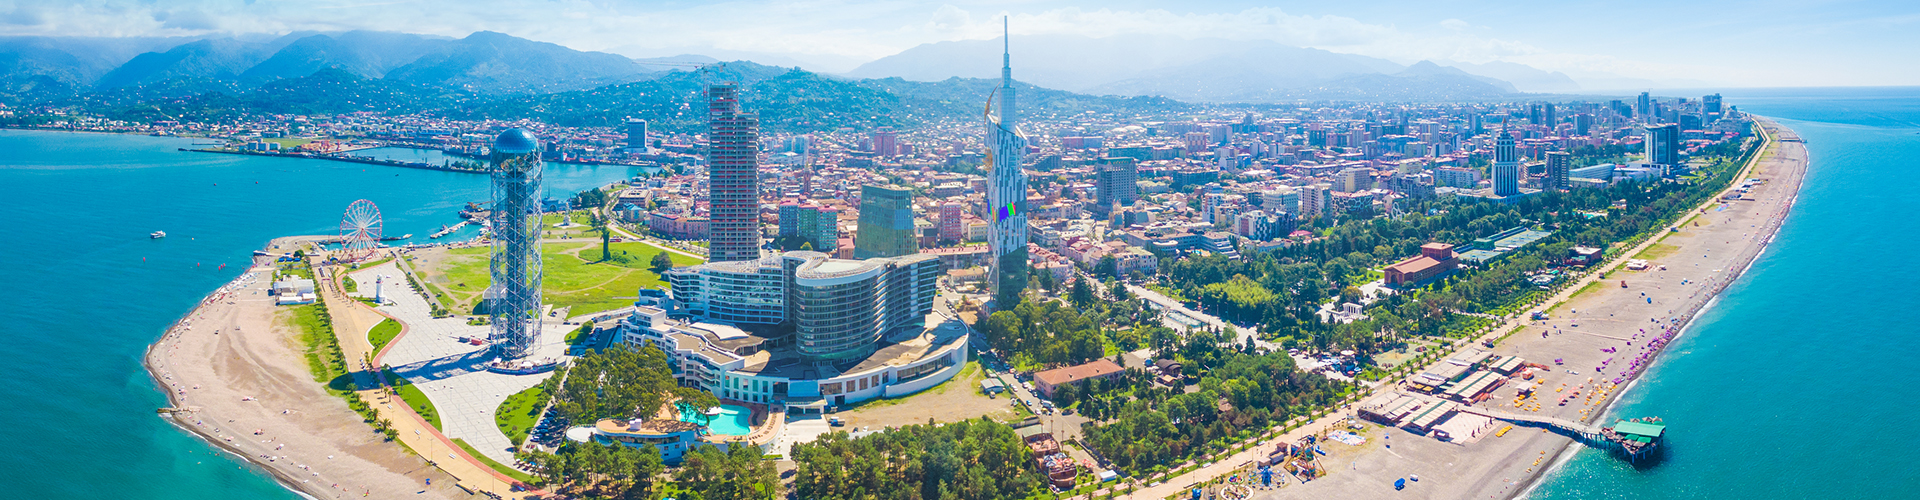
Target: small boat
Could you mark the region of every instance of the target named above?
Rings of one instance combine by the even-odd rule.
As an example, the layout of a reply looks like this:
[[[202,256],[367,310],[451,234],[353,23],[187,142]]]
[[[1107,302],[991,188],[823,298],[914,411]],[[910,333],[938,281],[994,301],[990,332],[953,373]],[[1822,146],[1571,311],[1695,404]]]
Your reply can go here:
[[[1396,490],[1403,490],[1405,487],[1407,482],[1405,478],[1399,478],[1394,482],[1394,486]]]
[[[150,233],[150,239],[161,239],[167,236],[164,231],[157,231]]]

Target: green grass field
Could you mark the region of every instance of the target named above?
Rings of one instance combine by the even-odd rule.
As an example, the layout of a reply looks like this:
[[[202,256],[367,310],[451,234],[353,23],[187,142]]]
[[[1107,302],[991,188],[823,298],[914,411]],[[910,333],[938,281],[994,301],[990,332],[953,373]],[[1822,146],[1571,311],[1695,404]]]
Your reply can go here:
[[[592,239],[597,241],[599,237],[598,233],[591,226],[592,217],[585,211],[572,211],[570,212],[542,214],[542,238],[563,239]],[[554,227],[569,219],[576,225],[565,228]]]
[[[524,441],[537,421],[548,399],[541,386],[535,386],[510,396],[497,408],[495,416],[497,426],[516,445]]]
[[[441,418],[433,404],[420,389],[413,385],[410,381],[391,372],[387,372],[389,383],[395,386],[396,392],[402,401],[410,407],[436,429],[442,429],[442,423]]]
[[[1633,257],[1634,259],[1653,260],[1661,258],[1672,254],[1679,250],[1679,246],[1660,243],[1655,243]]]
[[[484,463],[495,470],[500,472],[521,482],[529,484],[533,484],[537,481],[533,476],[499,463],[480,453],[468,443],[461,439],[455,438],[453,442],[470,455]]]
[[[653,288],[663,286],[660,276],[649,269],[652,256],[665,250],[645,242],[625,242],[608,245],[614,260],[600,263],[601,251],[598,242],[550,243],[541,246],[544,263],[543,300],[557,307],[573,307],[570,314],[579,315],[620,308],[630,304],[641,287]],[[438,269],[419,269],[435,287],[452,299],[454,311],[464,312],[472,309],[490,282],[486,248],[462,248],[448,251],[450,263]],[[668,252],[676,266],[698,265],[703,260]]]
[[[402,325],[392,319],[385,319],[370,330],[368,334],[368,339],[376,353],[400,334],[402,330]]]

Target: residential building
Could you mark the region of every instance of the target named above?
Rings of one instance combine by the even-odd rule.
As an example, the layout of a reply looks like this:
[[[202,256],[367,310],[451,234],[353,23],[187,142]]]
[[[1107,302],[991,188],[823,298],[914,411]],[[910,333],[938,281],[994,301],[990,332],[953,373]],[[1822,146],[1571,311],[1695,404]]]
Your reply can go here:
[[[1543,181],[1543,189],[1548,191],[1565,190],[1569,189],[1569,179],[1571,160],[1570,154],[1566,152],[1555,151],[1546,153],[1545,174]]]
[[[741,112],[734,84],[723,84],[709,87],[708,167],[709,173],[709,258],[713,261],[753,261],[760,257],[761,238],[758,195],[758,161],[759,147],[757,114]]]

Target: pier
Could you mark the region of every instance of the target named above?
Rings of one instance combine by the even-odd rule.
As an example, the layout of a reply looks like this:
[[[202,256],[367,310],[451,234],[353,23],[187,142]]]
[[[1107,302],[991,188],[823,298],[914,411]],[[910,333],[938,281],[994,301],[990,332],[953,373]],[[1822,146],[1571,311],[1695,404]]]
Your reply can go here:
[[[1525,415],[1475,407],[1464,407],[1461,411],[1497,419],[1523,426],[1550,428],[1576,437],[1587,444],[1595,447],[1618,448],[1625,452],[1630,459],[1636,460],[1646,452],[1655,449],[1663,436],[1665,427],[1657,418],[1648,418],[1618,421],[1606,427],[1567,420],[1562,418],[1546,416]]]

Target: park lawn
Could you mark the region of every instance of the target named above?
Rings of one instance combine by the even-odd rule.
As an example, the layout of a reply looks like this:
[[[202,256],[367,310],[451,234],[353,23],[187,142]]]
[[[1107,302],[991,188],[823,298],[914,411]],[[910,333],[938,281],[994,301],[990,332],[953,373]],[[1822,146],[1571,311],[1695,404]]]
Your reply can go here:
[[[652,255],[665,250],[644,242],[627,242],[611,244],[608,249],[618,253],[614,261],[598,262],[600,250],[598,243],[550,243],[541,245],[544,273],[542,299],[558,308],[571,307],[570,315],[580,315],[620,308],[631,304],[640,288],[659,288],[665,283],[649,268]],[[487,256],[490,249],[477,247],[448,250],[448,264],[442,269],[422,270],[455,301],[455,311],[471,311],[490,282]],[[702,260],[668,252],[677,266],[698,264]]]
[[[467,453],[493,469],[506,475],[516,480],[530,485],[536,483],[536,478],[528,474],[499,463],[478,451],[462,439],[454,438],[453,442]]]
[[[496,424],[503,433],[517,446],[525,440],[534,425],[538,423],[539,416],[545,409],[548,398],[541,386],[537,385],[508,397],[497,409],[495,414]]]
[[[542,239],[569,239],[590,238],[596,240],[600,237],[591,225],[592,217],[586,211],[571,211],[542,214]],[[554,227],[570,217],[575,226],[564,228]]]
[[[395,391],[401,400],[410,407],[431,425],[434,429],[442,429],[442,423],[441,418],[430,399],[417,387],[413,385],[411,381],[388,371],[389,383],[395,387]]]
[[[1602,286],[1603,281],[1593,281],[1584,286],[1569,296],[1569,300],[1576,298],[1598,289]],[[1556,303],[1555,310],[1559,306]]]
[[[395,339],[403,330],[402,325],[393,319],[389,318],[384,320],[371,329],[368,334],[368,341],[373,347],[373,352],[378,352],[388,343]]]

